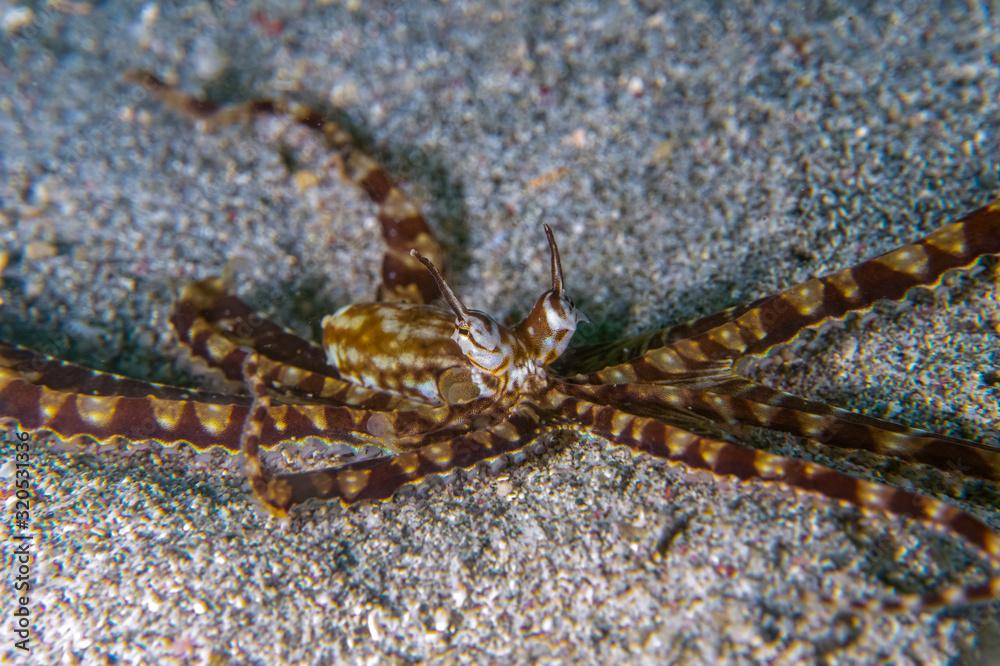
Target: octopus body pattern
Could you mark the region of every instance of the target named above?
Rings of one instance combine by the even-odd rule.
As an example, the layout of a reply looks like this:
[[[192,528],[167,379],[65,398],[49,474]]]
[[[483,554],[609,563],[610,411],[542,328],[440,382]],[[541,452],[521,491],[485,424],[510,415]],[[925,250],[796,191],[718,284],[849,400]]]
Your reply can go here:
[[[227,278],[207,278],[184,287],[169,321],[194,360],[218,374],[233,390],[223,393],[166,386],[82,367],[0,341],[0,420],[67,439],[148,441],[244,454],[249,485],[264,507],[279,517],[308,500],[336,499],[344,503],[390,498],[401,486],[521,450],[545,432],[564,430],[595,436],[686,468],[705,470],[721,478],[766,482],[812,492],[871,511],[904,516],[966,541],[995,569],[1000,565],[1000,537],[981,520],[943,501],[872,481],[863,481],[819,464],[760,451],[738,442],[741,427],[771,428],[847,450],[862,450],[995,483],[1000,481],[1000,450],[985,444],[914,429],[784,393],[753,381],[743,373],[745,364],[827,322],[870,308],[876,301],[901,299],[914,287],[934,287],[946,273],[970,267],[984,256],[1000,254],[1000,203],[991,203],[915,242],[830,275],[814,278],[770,296],[690,322],[611,343],[567,347],[582,316],[568,297],[554,233],[545,226],[551,257],[550,283],[522,321],[509,327],[466,305],[445,281],[443,250],[416,205],[337,123],[306,107],[268,98],[225,108],[179,91],[146,71],[128,75],[168,107],[211,128],[264,115],[285,115],[320,134],[339,159],[341,170],[376,206],[385,246],[376,301],[347,306],[324,319],[322,345],[306,340],[259,314],[232,293]],[[268,470],[260,451],[307,438],[380,448],[384,455],[334,467],[293,473]],[[978,584],[945,586],[931,591],[851,603],[855,608],[896,610],[1000,599],[1000,576],[994,573]]]

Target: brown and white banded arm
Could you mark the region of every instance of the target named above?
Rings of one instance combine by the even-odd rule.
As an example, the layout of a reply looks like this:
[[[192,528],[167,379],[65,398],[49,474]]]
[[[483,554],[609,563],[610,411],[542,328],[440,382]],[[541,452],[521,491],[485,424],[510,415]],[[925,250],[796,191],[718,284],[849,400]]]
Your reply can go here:
[[[85,436],[102,443],[123,438],[128,441],[155,441],[170,445],[186,442],[199,449],[217,447],[237,452],[239,431],[230,421],[233,414],[239,418],[250,399],[181,389],[130,379],[57,360],[2,343],[0,357],[0,421],[16,422],[25,430],[52,432],[65,440]]]
[[[656,336],[641,343],[650,349],[634,359],[593,372],[585,381],[609,383],[667,380],[700,372],[715,372],[720,363],[732,363],[741,358],[764,355],[776,346],[790,341],[804,331],[854,312],[866,310],[879,300],[901,300],[910,289],[918,286],[933,287],[948,272],[969,266],[984,256],[1000,254],[1000,202],[994,202],[912,244],[903,246],[857,265],[823,277],[811,279],[757,302],[749,307],[732,310],[732,319],[679,340],[668,330],[660,347]],[[694,330],[701,328],[695,321]]]
[[[246,349],[251,349],[277,362],[295,367],[310,375],[304,386],[299,382],[287,384],[288,388],[298,388],[305,392],[317,393],[323,377],[339,378],[338,370],[328,364],[323,349],[259,314],[227,289],[226,278],[213,277],[190,283],[184,287],[170,317],[170,321],[179,339],[195,357],[221,372],[226,379],[239,386],[243,385],[242,365]]]
[[[761,480],[815,493],[836,500],[853,504],[866,511],[896,515],[921,521],[948,535],[958,535],[985,556],[994,567],[1000,565],[1000,536],[975,517],[939,500],[877,483],[856,479],[816,463],[788,458],[729,442],[699,436],[655,419],[628,414],[609,406],[566,396],[562,409],[574,412],[583,431],[688,468],[706,470],[719,477],[732,477],[740,481]],[[982,584],[971,586],[947,586],[925,594],[902,595],[897,598],[851,604],[859,608],[894,610],[924,608],[958,603],[993,600],[1000,597],[1000,576],[992,576]]]
[[[5,381],[20,380],[54,390],[94,395],[135,397],[152,396],[175,399],[186,399],[200,394],[210,395],[204,392],[133,379],[112,373],[94,370],[74,363],[55,358],[15,344],[0,341],[0,372]]]
[[[390,498],[403,486],[419,482],[431,476],[442,474],[458,469],[467,469],[480,462],[519,451],[536,439],[542,432],[568,427],[564,424],[540,421],[536,412],[528,404],[522,404],[511,412],[509,419],[490,428],[459,435],[449,439],[431,438],[437,441],[388,457],[354,463],[340,467],[274,475],[267,485],[275,491],[260,498],[275,515],[284,515],[290,507],[312,499],[338,499],[344,504],[365,500],[385,500]]]
[[[652,349],[662,347],[673,342],[695,336],[733,319],[765,299],[761,299],[748,305],[736,306],[696,319],[657,330],[645,332],[628,338],[607,342],[582,345],[568,349],[554,365],[557,371],[566,376],[589,375],[610,365],[622,364],[635,358]],[[721,364],[720,368],[727,369],[730,364]]]
[[[790,433],[843,449],[868,451],[906,461],[925,464],[947,472],[955,472],[992,481],[1000,481],[1000,448],[982,443],[913,428],[806,399],[747,380],[735,380],[703,391],[704,397],[698,402],[706,415],[715,412],[714,417],[723,420],[735,419],[741,423]]]
[[[365,500],[384,500],[390,498],[402,486],[419,482],[430,476],[470,467],[477,463],[520,450],[545,431],[567,427],[560,419],[545,416],[537,406],[524,402],[514,406],[505,418],[489,427],[452,436],[439,432],[430,433],[423,443],[391,456],[352,463],[341,466],[294,473],[272,474],[265,469],[259,457],[259,447],[268,417],[270,400],[251,355],[246,364],[248,384],[254,395],[254,402],[243,432],[242,448],[247,458],[247,472],[256,495],[263,505],[274,515],[284,517],[291,507],[311,499],[338,499],[344,504]]]
[[[311,108],[273,99],[260,99],[230,106],[221,106],[210,101],[184,93],[169,85],[152,73],[144,71],[131,71],[126,74],[126,80],[139,84],[175,112],[201,120],[208,129],[248,121],[259,115],[288,115],[298,123],[322,134],[328,147],[340,157],[342,176],[361,189],[378,208],[377,214],[386,246],[381,269],[382,281],[377,293],[378,300],[429,303],[440,296],[436,284],[409,251],[414,248],[441,268],[445,265],[444,253],[417,205],[396,185],[386,171],[371,157],[359,149],[352,135],[334,120]]]
[[[238,454],[241,431],[251,402],[249,397],[183,389],[121,377],[51,358],[0,342],[0,421],[15,422],[27,430],[52,432],[63,439],[89,438],[102,443],[120,440],[128,442],[152,441],[169,446],[187,444],[199,450],[218,448]],[[356,446],[373,445],[391,451],[404,449],[408,441],[449,426],[454,418],[465,416],[446,406],[384,412],[332,404],[287,403],[282,396],[269,407],[261,436],[261,446],[269,449],[283,442],[314,437]]]
[[[567,385],[562,389],[574,395],[619,408],[630,413],[660,418],[681,427],[687,427],[686,420],[693,416],[702,418],[708,423],[756,426],[790,433],[843,449],[868,451],[906,461],[926,464],[947,472],[956,472],[993,481],[1000,480],[1000,449],[976,442],[923,431],[804,399],[743,379],[733,379],[718,385],[705,388],[651,384],[609,385]]]

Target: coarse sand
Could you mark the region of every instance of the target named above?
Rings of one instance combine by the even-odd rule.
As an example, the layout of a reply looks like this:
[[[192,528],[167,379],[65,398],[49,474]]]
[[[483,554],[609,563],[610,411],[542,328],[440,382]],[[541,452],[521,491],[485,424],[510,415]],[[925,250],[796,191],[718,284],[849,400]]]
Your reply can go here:
[[[206,134],[121,80],[126,69],[143,67],[220,101],[281,95],[341,108],[426,212],[450,254],[452,283],[469,304],[506,319],[523,314],[548,279],[542,222],[552,224],[561,245],[569,292],[595,323],[581,335],[593,340],[655,328],[744,302],[909,242],[997,196],[1000,171],[1000,16],[986,4],[713,2],[668,3],[439,3],[400,11],[383,2],[0,2],[0,337],[73,361],[145,379],[199,385],[166,322],[171,303],[185,282],[234,267],[241,295],[270,316],[312,336],[323,314],[372,296],[382,248],[372,205],[334,175],[329,155],[310,133],[273,118]],[[13,592],[5,585],[0,652],[11,663],[301,664],[354,663],[989,664],[1000,660],[999,604],[881,617],[855,616],[810,598],[865,599],[985,579],[989,564],[957,537],[775,486],[731,483],[664,465],[595,439],[546,439],[520,464],[430,481],[386,503],[351,507],[311,503],[283,525],[257,511],[239,467],[181,452],[53,451],[51,438],[37,438],[33,454],[32,650],[28,658],[13,647]],[[764,362],[755,376],[781,388],[910,425],[1000,445],[1000,316],[994,260],[975,271],[946,279],[944,287],[849,320]],[[912,465],[834,452],[792,438],[746,433],[745,443],[826,463],[852,474],[947,498],[1000,528],[998,488]],[[9,461],[0,474],[14,483]]]

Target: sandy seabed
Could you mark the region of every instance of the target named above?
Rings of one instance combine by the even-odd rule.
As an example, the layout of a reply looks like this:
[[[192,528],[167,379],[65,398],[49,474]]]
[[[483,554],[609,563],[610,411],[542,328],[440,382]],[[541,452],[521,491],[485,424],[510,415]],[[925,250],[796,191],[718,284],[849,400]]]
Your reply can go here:
[[[451,255],[453,281],[468,303],[504,318],[524,312],[548,279],[542,221],[557,230],[571,296],[596,323],[590,337],[639,332],[739,304],[913,240],[998,195],[998,15],[915,2],[870,7],[831,2],[803,11],[778,3],[671,3],[670,9],[583,1],[566,3],[456,3],[420,10],[393,11],[388,3],[328,2],[293,9],[277,3],[46,3],[42,9],[0,1],[0,245],[4,254],[0,337],[95,367],[162,382],[199,383],[166,325],[170,304],[185,282],[237,265],[241,294],[269,315],[311,335],[323,313],[372,296],[381,250],[373,207],[333,175],[326,152],[308,133],[271,119],[206,135],[121,81],[125,69],[145,67],[223,101],[278,94],[342,107],[424,209]],[[869,598],[983,579],[990,568],[957,538],[897,519],[865,516],[831,501],[761,484],[738,485],[664,466],[598,440],[550,439],[523,464],[432,481],[379,506],[309,505],[283,525],[257,512],[238,467],[177,455],[53,452],[44,438],[34,448],[33,648],[29,663],[686,663],[988,664],[1000,651],[998,604],[890,617],[857,617],[801,598]],[[765,363],[758,376],[781,388],[910,425],[997,444],[998,284],[989,267],[844,324]],[[831,464],[853,474],[950,498],[998,527],[997,488],[912,466],[834,454],[796,440],[748,433],[747,443]],[[3,659],[25,662],[4,631]]]

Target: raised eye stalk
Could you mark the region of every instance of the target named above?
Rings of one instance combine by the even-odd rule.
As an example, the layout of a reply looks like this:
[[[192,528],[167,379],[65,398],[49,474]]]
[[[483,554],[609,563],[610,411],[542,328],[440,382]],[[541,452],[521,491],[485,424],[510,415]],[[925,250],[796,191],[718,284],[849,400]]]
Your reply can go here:
[[[468,311],[460,300],[447,283],[443,276],[437,268],[430,260],[423,256],[415,249],[410,249],[410,255],[418,259],[427,269],[431,274],[439,289],[454,312],[463,325],[468,326],[469,320],[469,316]]]
[[[550,250],[551,258],[551,271],[552,291],[558,296],[562,295],[563,285],[563,276],[559,252],[555,241],[553,232],[548,224],[543,224]]]

